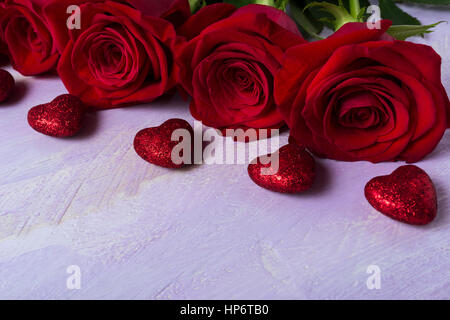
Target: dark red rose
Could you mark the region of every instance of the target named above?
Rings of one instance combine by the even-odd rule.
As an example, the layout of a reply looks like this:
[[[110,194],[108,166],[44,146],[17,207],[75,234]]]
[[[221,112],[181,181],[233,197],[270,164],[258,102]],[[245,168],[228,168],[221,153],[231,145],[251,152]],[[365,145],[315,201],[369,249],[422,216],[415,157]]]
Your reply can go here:
[[[287,51],[283,65],[275,80],[275,98],[296,142],[308,148],[317,155],[333,159],[348,161],[366,160],[373,162],[404,160],[408,162],[416,162],[428,155],[436,146],[444,134],[450,119],[450,103],[441,81],[441,58],[431,47],[404,41],[395,41],[384,33],[390,26],[390,21],[382,21],[382,29],[370,31],[364,23],[348,23],[327,39],[292,48]]]
[[[177,81],[177,70],[173,61],[174,52],[179,43],[173,24],[164,19],[144,14],[140,11],[126,4],[110,1],[81,4],[81,30],[74,29],[69,31],[69,40],[65,46],[58,67],[58,72],[69,93],[80,97],[85,104],[99,108],[112,108],[132,104],[149,102],[161,96],[174,87]],[[58,42],[63,46],[64,34],[57,34]],[[59,22],[54,22],[52,26],[57,26]],[[57,28],[53,27],[56,35]]]
[[[176,27],[180,26],[191,16],[191,12],[190,5],[188,0],[163,0],[165,1],[157,0],[121,0],[127,2],[131,5],[145,14],[153,16],[160,17],[169,21]]]
[[[267,128],[280,127],[284,122],[276,107],[273,97],[273,86],[274,76],[280,67],[284,52],[292,46],[305,43],[299,32],[295,23],[283,12],[268,6],[256,5],[249,5],[237,10],[233,6],[225,4],[217,4],[203,8],[179,29],[180,34],[190,40],[183,49],[177,60],[181,69],[180,77],[182,86],[193,97],[190,108],[193,116],[209,126],[221,129],[239,127]]]
[[[4,42],[4,38],[3,33],[0,27],[0,59],[2,55],[7,54],[7,47],[5,43]],[[0,0],[0,17],[3,16],[4,12],[4,0]]]
[[[175,26],[181,26],[191,15],[189,1],[185,0],[110,0],[119,3],[127,4],[140,11],[143,15],[161,18],[170,22]],[[60,52],[64,50],[66,45],[70,39],[66,24],[69,17],[67,10],[68,7],[74,5],[80,6],[89,3],[102,3],[106,0],[36,0],[43,2],[43,12],[45,20],[48,22],[50,31]]]
[[[14,68],[24,75],[36,75],[46,72],[55,68],[59,57],[59,54],[48,28],[46,21],[41,18],[43,16],[41,4],[45,2],[44,0],[9,0],[5,2],[5,8],[0,16],[0,30],[4,43],[6,43],[12,64]]]

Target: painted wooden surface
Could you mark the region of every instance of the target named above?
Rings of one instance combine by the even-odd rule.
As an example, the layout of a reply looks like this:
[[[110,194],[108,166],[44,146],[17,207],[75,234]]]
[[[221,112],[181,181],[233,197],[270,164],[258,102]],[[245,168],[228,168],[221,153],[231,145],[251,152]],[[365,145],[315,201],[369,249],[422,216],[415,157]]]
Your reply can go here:
[[[131,145],[137,130],[159,124],[172,117],[181,117],[192,121],[185,102],[177,97],[150,105],[101,112],[89,116],[86,131],[76,139],[60,140],[37,134],[27,125],[26,116],[30,107],[50,100],[66,90],[58,79],[50,77],[25,79],[14,73],[19,89],[11,104],[0,106],[0,298],[87,299],[185,299],[241,299],[438,298],[450,298],[450,132],[446,135],[434,154],[418,164],[434,179],[439,195],[439,216],[430,226],[419,228],[394,222],[373,210],[363,196],[364,184],[374,176],[391,172],[401,164],[348,163],[320,160],[319,181],[311,192],[296,196],[275,194],[257,187],[248,178],[245,165],[206,165],[175,172],[149,165],[137,156]],[[443,57],[443,82],[449,92],[450,86],[449,26],[442,24],[436,33],[416,41],[431,44]],[[450,11],[446,8],[425,10],[411,5],[408,10],[427,23],[450,19]],[[81,271],[81,290],[69,290],[66,285],[67,266],[78,265]],[[368,265],[378,265],[381,271],[381,290],[369,290],[366,285]]]

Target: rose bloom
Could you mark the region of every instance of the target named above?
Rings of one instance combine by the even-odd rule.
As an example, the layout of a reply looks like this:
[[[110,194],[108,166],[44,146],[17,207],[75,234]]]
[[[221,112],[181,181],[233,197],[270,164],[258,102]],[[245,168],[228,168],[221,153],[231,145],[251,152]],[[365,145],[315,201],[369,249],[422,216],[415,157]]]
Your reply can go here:
[[[284,53],[288,48],[306,42],[301,36],[296,25],[284,12],[268,6],[250,5],[237,9],[229,4],[218,4],[205,7],[192,17],[178,31],[189,40],[177,59],[181,70],[180,81],[183,87],[192,97],[190,108],[192,115],[206,125],[220,129],[241,127],[264,128],[280,127],[284,122],[276,107],[273,97],[273,86],[274,76],[280,67]]]
[[[163,0],[165,1],[157,0],[120,0],[123,2],[128,3],[145,14],[163,18],[169,21],[177,28],[181,26],[191,15],[191,10],[190,5],[188,0]]]
[[[404,160],[408,162],[419,161],[431,152],[439,142],[448,126],[450,111],[450,103],[441,81],[441,58],[431,47],[404,41],[396,41],[384,33],[390,26],[390,21],[382,21],[382,29],[370,31],[364,23],[348,23],[327,39],[292,48],[287,51],[283,65],[275,80],[275,96],[281,112],[291,130],[291,136],[299,144],[305,146],[318,156],[347,161],[367,160],[373,162]]]
[[[111,1],[127,4],[140,11],[143,15],[161,18],[170,22],[175,26],[179,26],[185,22],[191,15],[190,6],[188,0],[167,0],[163,1],[159,0],[113,0]],[[89,3],[102,3],[106,0],[41,0],[45,2],[42,10],[44,14],[44,18],[48,22],[50,31],[60,52],[64,51],[65,47],[70,40],[69,34],[67,31],[67,22],[69,15],[67,12],[67,7],[75,5],[80,6]]]
[[[0,27],[0,58],[2,54],[6,54],[7,52],[7,47],[5,43],[4,44],[3,33]],[[3,16],[4,12],[4,0],[0,0],[0,17]]]
[[[124,3],[109,1],[96,1],[80,5],[81,15],[81,29],[72,29],[67,35],[67,28],[61,28],[61,19],[56,15],[51,13],[61,6],[61,2],[57,0],[48,6],[46,12],[59,47],[64,48],[57,70],[63,82],[70,93],[79,97],[85,104],[98,108],[110,108],[133,104],[150,102],[166,93],[177,84],[177,69],[174,63],[174,52],[180,43],[173,26],[169,21],[153,16]]]
[[[8,48],[11,62],[14,68],[22,74],[27,76],[40,74],[46,72],[55,68],[59,57],[59,54],[50,33],[46,22],[41,18],[43,14],[41,5],[44,1],[34,0],[8,0],[3,2],[5,3],[5,10],[0,9],[0,29],[1,37]],[[5,48],[2,49],[0,44],[0,50],[4,52]]]

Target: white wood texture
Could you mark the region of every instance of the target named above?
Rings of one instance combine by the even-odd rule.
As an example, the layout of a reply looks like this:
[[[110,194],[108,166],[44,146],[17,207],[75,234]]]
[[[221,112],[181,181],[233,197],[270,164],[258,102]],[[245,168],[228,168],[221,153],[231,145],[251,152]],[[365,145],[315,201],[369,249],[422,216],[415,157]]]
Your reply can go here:
[[[401,164],[349,163],[321,160],[318,182],[312,191],[300,196],[279,195],[259,188],[250,181],[244,165],[201,166],[181,171],[171,171],[150,165],[139,158],[131,147],[134,136],[141,128],[158,125],[173,116],[191,120],[186,103],[177,97],[148,105],[100,112],[88,116],[87,130],[79,137],[65,140],[49,138],[32,131],[25,119],[31,106],[49,101],[65,90],[60,81],[53,77],[23,78],[14,72],[19,89],[14,102],[0,108],[0,298],[49,299],[287,299],[335,299],[450,298],[450,137],[448,133],[433,154],[418,165],[427,171],[436,184],[439,197],[439,216],[431,225],[418,228],[395,222],[376,212],[365,200],[363,190],[365,183],[375,176],[389,173]],[[449,24],[441,24],[436,33],[416,41],[431,44],[443,56],[443,83],[450,90]],[[408,5],[407,10],[428,23],[450,19],[450,11],[445,8],[426,8]],[[68,290],[66,268],[77,264],[83,273],[81,290]],[[368,265],[378,265],[381,269],[381,290],[368,290],[366,285]]]

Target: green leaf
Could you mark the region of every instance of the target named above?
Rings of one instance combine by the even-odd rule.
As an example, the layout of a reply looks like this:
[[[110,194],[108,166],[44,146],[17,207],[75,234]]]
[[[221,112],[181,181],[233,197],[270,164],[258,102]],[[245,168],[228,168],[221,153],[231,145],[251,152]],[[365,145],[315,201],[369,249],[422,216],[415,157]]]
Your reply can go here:
[[[206,1],[204,0],[189,0],[189,2],[191,10],[192,13],[196,13],[199,10],[206,5]]]
[[[286,11],[286,8],[289,2],[289,0],[275,0],[275,7],[283,11]]]
[[[361,8],[358,15],[357,14],[357,19],[363,21],[365,21],[365,17],[367,14],[367,7],[362,7],[364,8]]]
[[[423,36],[424,34],[432,32],[432,28],[436,27],[436,26],[445,21],[441,21],[434,24],[428,25],[398,25],[392,26],[388,29],[387,33],[394,37],[395,39],[400,40],[405,40],[410,37],[415,36]]]
[[[440,5],[450,5],[450,0],[403,0],[399,2],[406,2],[419,3],[423,4]]]
[[[421,25],[420,21],[417,18],[413,17],[401,9],[391,0],[379,0],[379,5],[381,12],[381,17],[384,19],[388,19],[392,21],[394,25]]]

